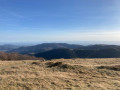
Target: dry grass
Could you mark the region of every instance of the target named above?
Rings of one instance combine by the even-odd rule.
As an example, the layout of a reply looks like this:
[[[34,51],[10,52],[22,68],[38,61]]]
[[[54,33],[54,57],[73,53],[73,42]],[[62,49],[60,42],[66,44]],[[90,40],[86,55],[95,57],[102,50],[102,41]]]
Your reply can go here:
[[[42,62],[35,60],[37,61],[0,61],[0,90],[120,90],[120,61],[119,57],[118,59],[114,58],[116,59],[61,59],[49,61]]]

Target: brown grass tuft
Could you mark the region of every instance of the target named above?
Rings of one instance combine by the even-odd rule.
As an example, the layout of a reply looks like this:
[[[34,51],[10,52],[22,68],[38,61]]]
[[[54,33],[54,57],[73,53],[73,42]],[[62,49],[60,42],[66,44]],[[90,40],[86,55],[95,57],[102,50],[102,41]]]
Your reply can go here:
[[[99,69],[105,69],[117,71],[120,71],[120,65],[117,65],[113,66],[101,66],[97,68]]]

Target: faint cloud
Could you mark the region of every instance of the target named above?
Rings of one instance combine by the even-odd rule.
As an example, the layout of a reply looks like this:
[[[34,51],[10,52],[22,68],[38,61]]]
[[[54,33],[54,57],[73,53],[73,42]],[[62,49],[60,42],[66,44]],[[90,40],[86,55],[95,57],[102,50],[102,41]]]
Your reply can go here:
[[[9,14],[13,16],[20,17],[18,18],[23,18],[23,16],[13,11],[8,10],[4,8],[0,7],[0,10]]]

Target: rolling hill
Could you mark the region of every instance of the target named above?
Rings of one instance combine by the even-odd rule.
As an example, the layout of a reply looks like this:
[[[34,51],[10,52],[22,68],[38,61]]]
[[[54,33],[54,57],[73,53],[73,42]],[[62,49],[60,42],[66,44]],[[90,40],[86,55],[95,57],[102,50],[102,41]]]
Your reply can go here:
[[[42,52],[44,52],[55,49],[66,48],[72,49],[84,47],[81,45],[70,44],[62,43],[42,43],[44,44],[39,44],[34,46],[30,46],[22,47],[8,51],[9,52],[16,52],[22,54],[34,54]]]
[[[25,54],[32,55],[38,57],[42,57],[48,59],[52,59],[67,58],[116,58],[120,57],[120,46],[114,45],[103,45],[105,44],[91,45],[85,46],[73,44],[59,43],[42,43],[44,44],[40,44],[32,46],[26,46],[14,49],[8,51],[8,53],[15,52],[21,54]]]
[[[10,52],[16,52],[22,54],[33,54],[49,51],[55,49],[60,49],[64,48],[69,49],[74,49],[89,50],[98,50],[102,49],[115,48],[120,49],[120,46],[114,45],[106,45],[102,44],[94,45],[90,45],[86,46],[73,44],[61,43],[42,43],[44,44],[40,44],[32,46],[27,46],[21,47],[7,51]]]
[[[42,57],[46,59],[53,59],[66,58],[66,59],[71,58],[75,58],[76,56],[74,52],[74,50],[70,49],[55,49],[53,50],[41,53],[35,54],[36,57]]]
[[[42,57],[46,59],[54,59],[63,58],[67,59],[70,58],[68,59],[73,58],[120,58],[120,50],[112,48],[108,48],[108,49],[92,50],[87,50],[73,49],[56,49],[49,51],[41,53],[35,54],[36,57]]]

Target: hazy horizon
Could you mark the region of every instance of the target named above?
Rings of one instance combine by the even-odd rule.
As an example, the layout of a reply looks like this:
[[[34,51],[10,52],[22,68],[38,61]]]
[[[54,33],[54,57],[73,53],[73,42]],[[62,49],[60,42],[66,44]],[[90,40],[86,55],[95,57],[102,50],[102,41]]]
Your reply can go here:
[[[46,41],[43,41],[39,42],[0,42],[0,45],[20,45],[20,46],[24,45],[28,46],[41,44],[46,43],[63,43],[72,44],[85,45],[95,45],[100,44],[113,45],[120,45],[120,41],[111,41],[113,42],[109,41],[63,41],[65,42],[61,41],[56,41],[52,42]]]

